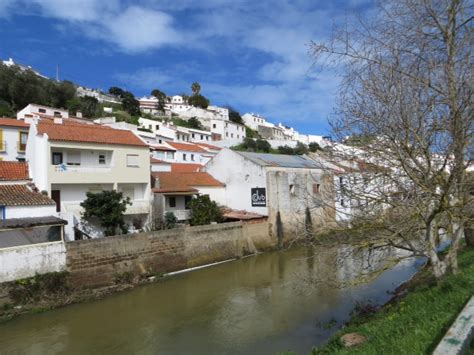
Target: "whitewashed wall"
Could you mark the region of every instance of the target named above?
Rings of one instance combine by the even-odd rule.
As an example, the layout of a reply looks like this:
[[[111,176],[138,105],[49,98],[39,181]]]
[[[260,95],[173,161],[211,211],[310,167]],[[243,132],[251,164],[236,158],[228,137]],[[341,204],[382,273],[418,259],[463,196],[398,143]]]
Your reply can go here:
[[[66,252],[64,242],[53,242],[55,243],[40,244],[0,249],[0,283],[18,279],[32,277],[36,274],[42,274],[52,272],[57,272],[66,270]]]
[[[56,209],[56,205],[48,205],[46,206],[7,206],[5,212],[5,218],[9,219],[14,218],[23,218],[36,217],[53,216],[57,216]]]

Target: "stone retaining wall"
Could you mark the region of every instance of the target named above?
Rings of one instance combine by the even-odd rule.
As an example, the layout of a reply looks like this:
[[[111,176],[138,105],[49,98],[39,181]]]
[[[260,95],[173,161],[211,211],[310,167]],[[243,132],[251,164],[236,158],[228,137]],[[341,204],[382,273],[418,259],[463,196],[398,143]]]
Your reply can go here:
[[[212,225],[178,228],[166,231],[161,231],[70,242],[66,242],[66,264],[74,286],[79,287],[93,287],[104,286],[112,283],[126,273],[131,273],[135,275],[151,275],[159,273],[175,271],[191,267],[199,266],[241,256],[256,251],[274,248],[278,242],[269,236],[267,221],[262,220],[257,222],[248,223],[244,222],[236,222]]]

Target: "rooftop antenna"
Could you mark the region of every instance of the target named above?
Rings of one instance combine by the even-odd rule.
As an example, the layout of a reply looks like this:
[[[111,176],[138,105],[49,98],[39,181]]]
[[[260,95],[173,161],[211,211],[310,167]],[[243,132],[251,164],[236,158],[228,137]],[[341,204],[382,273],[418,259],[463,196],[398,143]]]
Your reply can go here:
[[[59,82],[59,66],[57,63],[56,70],[56,81]]]

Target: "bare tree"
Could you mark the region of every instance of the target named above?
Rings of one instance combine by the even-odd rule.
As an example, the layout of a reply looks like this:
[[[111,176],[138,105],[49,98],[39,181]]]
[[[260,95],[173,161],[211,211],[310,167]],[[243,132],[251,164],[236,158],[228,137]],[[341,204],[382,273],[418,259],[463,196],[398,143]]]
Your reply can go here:
[[[335,29],[329,43],[312,43],[311,48],[317,63],[340,66],[344,72],[340,98],[340,113],[331,121],[335,134],[340,138],[348,136],[361,138],[359,149],[333,149],[333,160],[345,164],[345,169],[358,167],[358,174],[352,175],[360,181],[348,186],[339,186],[339,194],[348,196],[360,204],[359,222],[376,223],[384,230],[383,237],[385,243],[410,252],[414,255],[428,257],[434,274],[438,279],[448,272],[457,273],[457,253],[468,217],[469,204],[466,178],[473,151],[472,85],[473,81],[472,34],[473,4],[467,0],[391,0],[380,3],[378,16],[370,20],[360,20]],[[450,246],[446,256],[441,259],[438,253],[443,240],[449,242]],[[362,169],[360,165],[369,162],[373,169]]]

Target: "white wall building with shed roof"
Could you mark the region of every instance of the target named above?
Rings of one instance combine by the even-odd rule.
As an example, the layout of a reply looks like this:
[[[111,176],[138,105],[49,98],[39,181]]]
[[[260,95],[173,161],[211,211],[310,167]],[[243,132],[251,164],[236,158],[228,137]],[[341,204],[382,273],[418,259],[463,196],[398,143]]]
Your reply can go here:
[[[0,160],[9,161],[24,161],[28,135],[29,125],[22,120],[6,118],[0,118]]]
[[[309,210],[314,227],[321,226],[334,220],[334,199],[332,195],[332,177],[327,175],[323,168],[316,162],[305,156],[266,154],[233,151],[229,149],[222,149],[203,169],[225,185],[225,193],[211,197],[222,205],[237,210],[242,210],[268,216],[274,233],[288,235],[292,233],[301,233],[305,227],[305,216]]]

